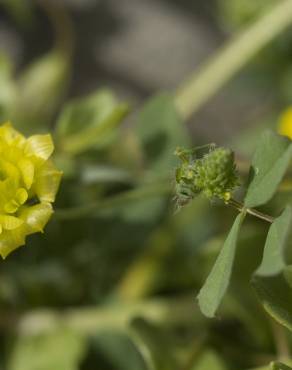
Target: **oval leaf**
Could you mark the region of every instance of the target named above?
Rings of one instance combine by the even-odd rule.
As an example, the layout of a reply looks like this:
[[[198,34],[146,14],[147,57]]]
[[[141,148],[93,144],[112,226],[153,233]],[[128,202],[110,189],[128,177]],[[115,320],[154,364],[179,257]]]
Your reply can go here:
[[[265,276],[274,275],[280,273],[285,266],[284,251],[285,242],[287,238],[288,233],[290,229],[291,219],[291,207],[286,207],[282,214],[276,219],[270,227],[266,241],[265,245],[264,250],[263,258],[261,264],[257,270],[256,274]]]
[[[252,284],[255,289],[260,300],[263,306],[268,313],[277,321],[292,331],[292,290],[290,285],[292,280],[292,271],[291,266],[286,267],[282,273],[277,275],[271,276],[263,276],[255,275],[252,280]]]
[[[260,140],[256,151],[253,157],[250,173],[250,180],[244,203],[246,207],[253,207],[261,205],[269,201],[275,192],[288,166],[292,156],[292,147],[291,140],[285,137],[277,135],[271,131],[266,131],[262,136]]]
[[[82,99],[78,99],[66,105],[57,122],[57,134],[60,141],[60,145],[65,152],[76,154],[84,151],[94,146],[99,146],[104,144],[110,138],[121,121],[129,111],[128,106],[123,103],[119,103],[111,92],[106,90],[101,90]]]
[[[57,51],[53,51],[49,53],[33,62],[21,75],[18,81],[18,97],[14,107],[13,116],[16,121],[27,130],[32,132],[35,127],[39,128],[41,124],[47,124],[63,96],[68,80],[70,68],[70,62],[63,54]]]
[[[60,330],[54,331],[47,334],[33,335],[32,336],[26,335],[20,336],[13,347],[10,360],[8,366],[8,370],[50,370],[54,369],[71,370],[76,370],[80,362],[84,355],[86,348],[86,341],[84,337],[78,333],[65,328],[60,328]]]
[[[240,228],[245,216],[245,213],[240,213],[236,218],[234,223],[225,242],[215,263],[204,285],[201,289],[198,296],[199,306],[203,314],[208,317],[214,317],[217,310],[228,287],[231,276],[235,254],[237,241]]]
[[[167,94],[160,94],[152,98],[145,104],[140,113],[134,129],[143,150],[146,164],[149,169],[160,176],[162,172],[166,175],[172,169],[176,162],[176,158],[173,154],[177,146],[188,146],[189,142],[189,136],[181,119],[176,110],[172,96]]]

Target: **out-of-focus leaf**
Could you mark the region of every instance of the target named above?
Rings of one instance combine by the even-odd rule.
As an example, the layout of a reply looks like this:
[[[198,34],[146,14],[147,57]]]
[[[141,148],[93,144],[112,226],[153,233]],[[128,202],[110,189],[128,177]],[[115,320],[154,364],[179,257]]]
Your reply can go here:
[[[178,368],[178,364],[174,355],[173,349],[170,345],[168,338],[165,333],[161,333],[158,328],[150,324],[144,320],[137,318],[132,321],[131,324],[129,333],[131,338],[133,341],[145,363],[148,370],[174,370]]]
[[[117,289],[117,293],[122,300],[142,299],[147,296],[150,296],[160,288],[162,276],[165,274],[168,282],[173,279],[177,284],[179,280],[179,275],[183,275],[183,280],[187,274],[187,269],[194,271],[193,259],[189,258],[187,262],[188,268],[185,264],[181,265],[177,260],[177,273],[174,277],[169,275],[169,266],[166,260],[174,251],[177,245],[184,245],[189,243],[191,250],[197,246],[210,235],[212,235],[213,221],[209,213],[210,209],[208,200],[202,197],[198,197],[186,207],[174,216],[172,214],[160,227],[155,229],[149,236],[143,246],[143,252],[133,262],[128,268],[123,277],[120,281]],[[194,252],[189,251],[190,254]]]
[[[285,137],[277,135],[271,131],[265,131],[259,142],[252,161],[250,177],[250,181],[244,203],[246,207],[253,207],[261,205],[269,201],[275,192],[291,160],[292,154],[292,141]]]
[[[291,370],[292,368],[282,363],[278,362],[273,362],[269,365],[262,367],[253,368],[248,370]]]
[[[275,0],[258,0],[247,2],[240,0],[235,0],[231,1],[225,0],[218,0],[219,9],[219,13],[221,17],[225,28],[227,27],[232,30],[235,31],[242,28],[242,27],[246,26],[266,12],[273,6]]]
[[[5,53],[0,52],[0,78],[2,82],[2,79],[9,78],[11,77],[12,73],[13,66],[11,61]]]
[[[0,120],[3,122],[10,119],[10,112],[12,108],[15,103],[16,94],[17,90],[16,86],[12,78],[12,69],[13,67],[11,62],[8,57],[4,54],[0,54],[0,87],[1,85],[0,94]]]
[[[292,291],[291,287],[292,279],[292,270],[290,265],[284,269],[282,273],[274,276],[263,276],[255,275],[252,280],[252,285],[253,285],[262,304],[266,311],[277,321],[281,324],[285,326],[292,331]]]
[[[107,368],[118,370],[147,370],[147,369],[142,358],[132,342],[126,334],[116,331],[108,331],[104,332],[100,332],[90,340],[90,351],[82,366],[83,369],[91,368],[92,364],[96,364],[98,369],[104,368],[109,369]]]
[[[69,66],[68,60],[61,52],[53,51],[32,63],[21,75],[18,82],[18,98],[15,110],[14,118],[16,122],[24,126],[24,130],[28,127],[31,131],[45,122],[46,123],[51,116],[64,93],[64,89],[68,78]]]
[[[161,175],[170,174],[176,162],[174,151],[177,146],[189,146],[189,138],[184,124],[176,111],[172,96],[166,94],[162,94],[150,99],[145,105],[140,113],[137,124],[134,128],[144,152],[144,160],[146,168],[161,176]]]
[[[220,312],[225,317],[229,316],[236,317],[243,324],[246,329],[248,338],[252,338],[253,342],[260,347],[264,347],[270,345],[271,340],[270,327],[265,315],[263,315],[263,311],[257,300],[254,291],[248,283],[252,275],[261,262],[262,258],[262,247],[265,242],[267,228],[264,228],[262,223],[247,223],[242,230],[240,239],[237,244],[236,257],[233,268],[231,283],[224,302],[224,306]]]
[[[213,267],[204,285],[201,289],[198,296],[198,300],[200,308],[203,314],[208,317],[214,317],[217,310],[228,287],[231,276],[234,260],[238,236],[242,222],[243,222],[245,215],[244,213],[240,213],[236,218],[227,238]]]
[[[223,370],[227,369],[226,365],[225,365],[223,360],[212,350],[205,350],[199,358],[191,369],[192,370]]]
[[[231,138],[230,147],[232,147],[235,153],[241,156],[248,158],[252,156],[258,144],[259,138],[265,130],[269,129],[274,130],[275,128],[275,123],[278,120],[279,112],[274,112],[273,110],[269,110],[263,117],[261,116],[254,124],[244,128],[237,133],[235,133],[235,137]]]
[[[33,14],[33,1],[29,0],[2,0],[1,2],[7,9],[14,18],[15,20],[24,25],[29,25],[32,20]]]
[[[271,365],[266,365],[268,366],[254,367],[251,369],[247,369],[250,370],[271,370]]]
[[[278,362],[272,362],[270,366],[271,370],[291,370],[292,368],[282,363]]]
[[[256,274],[264,276],[275,275],[281,272],[281,270],[285,267],[284,250],[285,243],[288,233],[290,229],[291,221],[291,207],[286,207],[282,214],[274,221],[270,227],[266,241],[263,257],[261,264],[257,270]]]
[[[186,128],[178,114],[174,105],[172,96],[165,94],[161,94],[150,99],[141,110],[136,124],[134,129],[142,154],[142,163],[144,170],[143,175],[150,183],[158,177],[171,180],[173,176],[176,159],[174,155],[175,148],[178,146],[189,146],[189,136],[187,135]],[[154,222],[158,219],[165,205],[165,198],[160,197],[152,200],[145,200],[141,199],[138,203],[130,205],[123,212],[123,218],[129,221]]]
[[[45,334],[29,336],[26,335],[19,337],[12,351],[8,368],[8,370],[78,370],[82,358],[85,350],[85,341],[84,337],[67,329],[60,329],[56,331]]]
[[[87,165],[82,168],[81,172],[81,176],[83,183],[87,184],[102,183],[116,182],[125,183],[129,182],[132,178],[131,174],[127,171],[123,169],[110,166],[102,166],[97,165],[95,166],[91,165]]]
[[[85,98],[76,100],[66,105],[61,114],[57,122],[57,132],[61,147],[64,151],[75,154],[82,152],[93,147],[104,145],[111,138],[115,128],[117,127],[128,112],[129,108],[127,104],[118,102],[112,93],[106,90],[101,90]]]

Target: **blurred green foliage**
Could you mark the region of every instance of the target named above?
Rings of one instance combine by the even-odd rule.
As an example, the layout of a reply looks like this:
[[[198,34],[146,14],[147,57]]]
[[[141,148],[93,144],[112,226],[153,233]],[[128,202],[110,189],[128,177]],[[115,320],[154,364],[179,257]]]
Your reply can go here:
[[[232,277],[228,291],[218,313],[220,320],[208,320],[200,313],[195,298],[213,265],[236,213],[220,203],[212,205],[199,196],[176,214],[173,198],[175,157],[173,153],[177,146],[201,145],[200,138],[193,138],[175,108],[172,94],[162,92],[150,98],[138,110],[109,90],[102,88],[76,99],[66,99],[72,68],[72,61],[67,54],[56,48],[18,71],[11,60],[3,51],[0,57],[0,121],[11,120],[17,128],[25,133],[52,131],[56,145],[56,162],[64,171],[64,179],[58,196],[56,214],[43,235],[33,235],[27,244],[0,265],[0,368],[11,370],[166,370],[288,369],[292,364],[291,352],[292,338],[290,331],[276,323],[266,312],[291,328],[291,268],[286,266],[277,276],[252,275],[261,262],[268,224],[248,216],[239,235],[236,253],[230,238],[224,248],[234,264],[223,279],[224,293],[231,273]],[[291,81],[291,33],[283,37],[284,47],[273,44],[261,55],[274,55],[269,60],[258,56],[245,73],[252,79],[258,69],[265,86],[279,87],[276,110],[274,105],[243,132],[238,133],[229,143],[238,155],[239,169],[243,184],[248,178],[247,168],[263,127],[276,127],[277,109],[291,101],[291,89],[287,81]],[[292,204],[291,189],[282,191],[280,187],[272,199],[280,178],[289,165],[287,180],[291,180],[291,164],[285,156],[287,147],[280,141],[274,162],[261,155],[261,162],[273,164],[268,187],[266,182],[262,191],[247,198],[254,205],[263,205],[261,210],[272,215],[280,215],[285,205]],[[220,17],[225,29],[237,29],[267,10],[273,1],[220,0],[218,4]],[[29,24],[35,8],[30,1],[15,0],[2,2],[20,25]],[[218,305],[221,301],[220,282],[215,275],[214,294],[219,294]],[[292,262],[291,236],[286,249],[287,264]],[[266,149],[274,148],[276,144],[267,143]],[[270,231],[276,239],[278,232]],[[287,364],[276,363],[278,359]],[[275,48],[284,52],[275,53]]]

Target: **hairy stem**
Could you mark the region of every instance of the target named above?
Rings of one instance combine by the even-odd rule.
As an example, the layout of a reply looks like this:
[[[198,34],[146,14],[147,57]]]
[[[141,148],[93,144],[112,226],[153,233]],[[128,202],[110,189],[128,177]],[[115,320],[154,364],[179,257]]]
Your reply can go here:
[[[292,22],[292,0],[282,0],[276,5],[266,14],[232,40],[224,47],[217,52],[209,61],[200,68],[177,90],[175,98],[175,103],[179,113],[181,114],[183,118],[187,119],[205,103],[227,82],[261,49],[289,26]]]
[[[227,203],[235,208],[239,211],[242,212],[244,211],[249,214],[266,221],[270,223],[272,223],[274,222],[274,218],[271,216],[263,213],[253,208],[249,208],[245,207],[243,203],[237,201],[231,198]]]

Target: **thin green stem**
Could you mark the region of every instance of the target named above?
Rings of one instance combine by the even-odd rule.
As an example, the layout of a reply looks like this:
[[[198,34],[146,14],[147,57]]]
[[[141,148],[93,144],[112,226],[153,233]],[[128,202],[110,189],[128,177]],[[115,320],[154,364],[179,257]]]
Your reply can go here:
[[[104,199],[82,206],[65,209],[57,209],[55,215],[56,219],[77,219],[89,216],[99,211],[105,210],[124,205],[137,200],[142,199],[169,194],[171,190],[171,185],[168,180],[168,182],[164,182],[152,184],[127,191],[121,193],[111,197]]]
[[[235,200],[231,198],[227,203],[227,204],[232,206],[238,210],[240,212],[246,211],[245,212],[258,218],[266,221],[270,223],[272,223],[274,222],[274,218],[271,216],[263,213],[253,208],[249,208],[244,206],[244,204]]]
[[[292,0],[283,0],[276,5],[266,14],[232,40],[224,47],[217,52],[209,61],[200,68],[177,90],[175,100],[176,107],[183,118],[187,119],[205,103],[252,58],[255,54],[289,26],[292,22]]]
[[[114,303],[96,308],[88,308],[72,309],[65,312],[53,310],[45,310],[33,311],[19,318],[15,323],[19,332],[26,335],[38,334],[45,333],[61,325],[78,331],[85,334],[93,334],[99,331],[112,328],[123,330],[128,328],[130,319],[134,317],[142,317],[155,323],[167,323],[168,326],[185,323],[196,323],[198,320],[198,315],[194,314],[194,302],[193,297],[187,296],[183,297],[179,297],[160,299],[153,299],[129,302],[125,302],[117,301]],[[7,323],[3,322],[4,327],[7,327]]]

